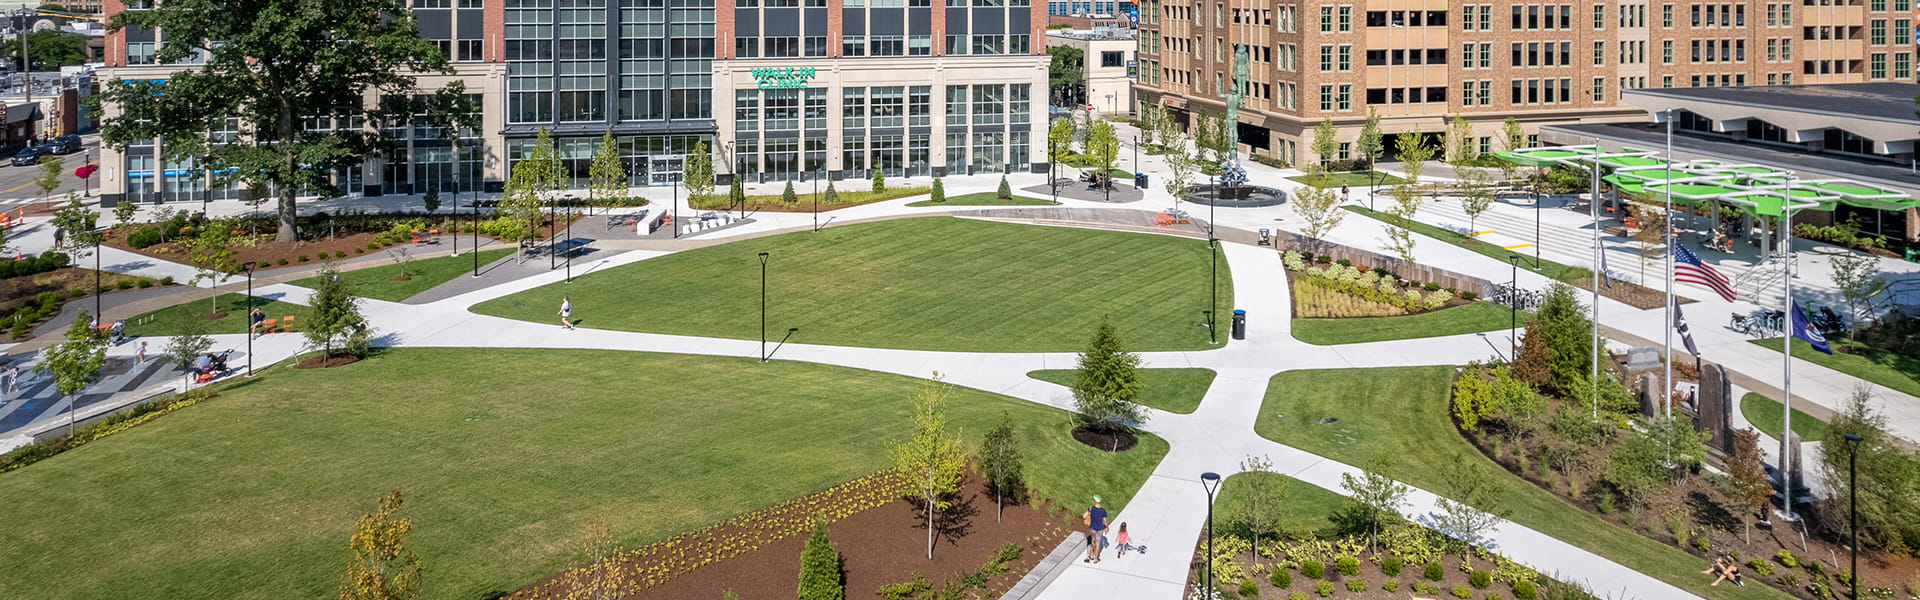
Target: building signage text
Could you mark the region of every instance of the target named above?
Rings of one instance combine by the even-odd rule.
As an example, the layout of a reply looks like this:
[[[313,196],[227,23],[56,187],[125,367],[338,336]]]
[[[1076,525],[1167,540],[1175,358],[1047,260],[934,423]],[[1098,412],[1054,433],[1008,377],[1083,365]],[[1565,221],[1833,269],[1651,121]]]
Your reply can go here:
[[[769,67],[752,69],[751,74],[760,89],[791,89],[806,88],[809,80],[815,76],[816,69],[812,67]]]

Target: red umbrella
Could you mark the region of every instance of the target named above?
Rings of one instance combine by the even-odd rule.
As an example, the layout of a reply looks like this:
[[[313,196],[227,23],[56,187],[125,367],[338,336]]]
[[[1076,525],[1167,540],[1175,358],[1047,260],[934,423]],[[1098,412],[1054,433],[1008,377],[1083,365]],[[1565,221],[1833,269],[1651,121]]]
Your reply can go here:
[[[85,165],[75,169],[74,174],[77,178],[87,179],[97,172],[99,166],[95,165]]]

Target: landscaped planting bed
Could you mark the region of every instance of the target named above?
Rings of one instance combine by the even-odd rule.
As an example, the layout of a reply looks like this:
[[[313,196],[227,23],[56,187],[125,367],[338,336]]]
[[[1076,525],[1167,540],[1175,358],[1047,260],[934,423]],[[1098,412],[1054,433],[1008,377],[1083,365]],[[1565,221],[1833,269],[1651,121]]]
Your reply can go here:
[[[0,533],[0,597],[225,599],[334,596],[345,568],[354,519],[390,490],[407,494],[400,516],[414,520],[405,544],[426,563],[425,598],[453,600],[504,595],[581,562],[580,533],[588,523],[606,523],[614,542],[635,549],[830,488],[891,466],[888,449],[909,432],[910,396],[923,381],[866,371],[778,361],[586,350],[390,349],[350,366],[311,370],[267,369],[261,376],[214,386],[218,396],[0,477],[12,524]],[[1026,458],[1026,477],[1038,497],[1080,499],[1099,493],[1118,512],[1167,450],[1166,441],[1142,434],[1138,448],[1115,454],[1086,447],[1071,438],[1062,411],[969,389],[954,389],[946,411],[950,425],[974,438],[1009,415]],[[901,529],[893,535],[924,541],[925,530]]]

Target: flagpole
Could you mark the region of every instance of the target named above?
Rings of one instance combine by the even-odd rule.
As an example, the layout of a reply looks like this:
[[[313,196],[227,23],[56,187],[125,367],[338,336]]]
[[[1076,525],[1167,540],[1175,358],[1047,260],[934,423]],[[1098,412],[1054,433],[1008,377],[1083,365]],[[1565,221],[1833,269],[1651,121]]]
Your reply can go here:
[[[1785,177],[1785,188],[1782,194],[1782,222],[1780,239],[1784,242],[1783,271],[1783,304],[1784,308],[1782,337],[1783,369],[1783,426],[1779,434],[1780,448],[1778,470],[1781,479],[1782,509],[1778,514],[1781,519],[1788,522],[1798,521],[1798,517],[1792,507],[1792,473],[1789,469],[1791,419],[1792,415],[1791,402],[1791,341],[1795,338],[1791,279],[1792,275],[1791,216],[1793,209],[1792,185],[1795,178],[1791,173]]]
[[[1665,408],[1665,418],[1672,419],[1672,343],[1674,264],[1676,237],[1673,230],[1672,206],[1672,188],[1674,184],[1674,167],[1675,161],[1672,144],[1674,121],[1673,109],[1668,109],[1666,123],[1666,153],[1665,204],[1661,227],[1667,245],[1666,254],[1666,279],[1665,326],[1664,355],[1665,371],[1660,401]]]
[[[1593,224],[1593,246],[1595,274],[1592,278],[1592,350],[1590,376],[1590,404],[1592,408],[1593,418],[1597,422],[1597,404],[1599,368],[1601,357],[1600,326],[1600,279],[1605,275],[1602,268],[1604,251],[1601,243],[1599,215],[1601,165],[1598,157],[1601,153],[1601,147],[1598,138],[1593,138],[1595,153],[1592,159],[1591,183],[1589,208]]]

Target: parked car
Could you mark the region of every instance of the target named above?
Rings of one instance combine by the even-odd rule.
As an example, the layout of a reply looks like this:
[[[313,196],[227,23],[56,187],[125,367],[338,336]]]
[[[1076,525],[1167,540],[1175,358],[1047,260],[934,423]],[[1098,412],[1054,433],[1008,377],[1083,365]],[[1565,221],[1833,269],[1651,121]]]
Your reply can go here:
[[[81,151],[84,147],[81,138],[77,135],[70,134],[56,137],[51,140],[48,145],[53,146],[53,153],[63,155],[76,153]]]
[[[50,147],[46,145],[34,145],[22,149],[13,156],[12,163],[15,166],[29,166],[38,164],[41,157],[48,155],[51,151]]]

